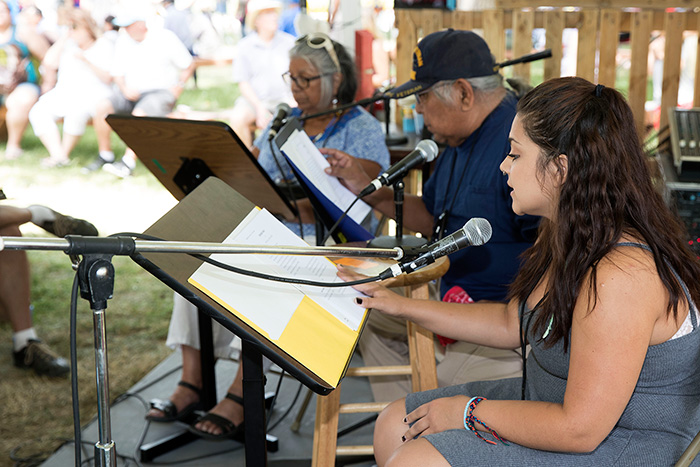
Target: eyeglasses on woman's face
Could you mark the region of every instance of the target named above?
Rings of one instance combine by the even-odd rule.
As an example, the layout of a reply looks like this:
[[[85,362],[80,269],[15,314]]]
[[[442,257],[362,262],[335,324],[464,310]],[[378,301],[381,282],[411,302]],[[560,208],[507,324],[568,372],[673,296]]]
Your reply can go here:
[[[293,83],[301,89],[308,89],[312,81],[314,81],[326,76],[332,75],[332,73],[328,73],[316,75],[311,77],[295,76],[291,74],[292,73],[288,71],[284,73],[283,72],[282,76],[284,80],[289,86]]]

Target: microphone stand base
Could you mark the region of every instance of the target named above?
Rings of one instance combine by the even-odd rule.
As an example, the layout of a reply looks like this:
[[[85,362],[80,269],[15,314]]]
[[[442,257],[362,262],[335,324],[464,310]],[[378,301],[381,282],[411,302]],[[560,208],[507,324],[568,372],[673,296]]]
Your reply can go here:
[[[427,239],[410,235],[403,235],[402,237],[398,238],[394,236],[383,236],[377,237],[368,242],[368,247],[379,248],[392,248],[404,246],[405,247],[420,247],[425,245],[428,243]]]

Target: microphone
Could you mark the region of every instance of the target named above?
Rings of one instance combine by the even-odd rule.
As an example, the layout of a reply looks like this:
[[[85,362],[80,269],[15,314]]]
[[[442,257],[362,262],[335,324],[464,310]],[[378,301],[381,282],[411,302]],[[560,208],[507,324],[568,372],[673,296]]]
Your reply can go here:
[[[481,246],[490,240],[492,233],[492,228],[489,222],[483,218],[472,218],[459,230],[437,242],[428,246],[425,252],[413,260],[402,263],[396,264],[379,275],[383,279],[395,277],[403,273],[409,274],[434,262],[439,258],[469,246]]]
[[[271,127],[268,136],[268,140],[272,140],[276,136],[278,132],[284,124],[287,118],[291,113],[291,109],[289,105],[285,103],[280,103],[276,108]]]
[[[438,153],[438,145],[432,140],[426,139],[420,141],[414,150],[397,163],[388,168],[387,170],[376,178],[360,192],[361,193],[357,196],[361,198],[375,191],[381,187],[393,184],[397,181],[405,177],[410,170],[426,163],[432,162],[436,157]]]
[[[333,113],[337,113],[341,112],[346,109],[357,106],[363,107],[367,105],[386,98],[388,97],[384,94],[377,94],[367,98],[330,108],[313,114],[305,115],[298,117],[299,120],[302,121],[326,115]]]

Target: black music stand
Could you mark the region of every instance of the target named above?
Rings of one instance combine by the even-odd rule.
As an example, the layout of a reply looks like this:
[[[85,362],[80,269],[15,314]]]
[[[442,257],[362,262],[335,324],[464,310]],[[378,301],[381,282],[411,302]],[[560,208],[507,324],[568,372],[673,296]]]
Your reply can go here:
[[[285,195],[274,183],[232,129],[226,123],[214,121],[196,121],[155,117],[138,117],[130,115],[110,115],[105,119],[119,137],[130,147],[149,170],[177,200],[181,200],[211,176],[215,176],[234,188],[246,198],[252,200],[259,206],[288,218],[296,216],[296,210]],[[205,410],[212,408],[217,402],[210,313],[199,311],[200,351],[203,384],[201,402]],[[194,435],[185,431],[177,435],[143,446],[141,450],[142,460],[147,461],[198,438]],[[151,266],[137,259],[138,263],[150,271]],[[182,295],[192,302],[195,298],[190,295]],[[192,240],[202,241],[201,237]]]
[[[242,364],[244,375],[244,409],[246,416],[246,464],[252,466],[265,465],[267,460],[265,430],[264,387],[262,369],[262,354],[267,357],[295,378],[315,392],[324,395],[332,391],[334,386],[326,382],[234,314],[228,311],[186,281],[202,262],[188,255],[169,253],[135,254],[132,259],[168,286],[197,306],[200,312],[217,321],[243,340]],[[217,178],[210,177],[147,230],[146,234],[173,241],[222,242],[240,222],[255,206],[249,201]]]
[[[237,135],[226,123],[217,121],[200,121],[152,117],[138,117],[130,115],[108,115],[106,121],[127,146],[131,148],[146,167],[176,199],[180,200],[208,177],[213,175],[225,182],[246,198],[276,214],[291,218],[298,214],[288,198],[267,174]]]

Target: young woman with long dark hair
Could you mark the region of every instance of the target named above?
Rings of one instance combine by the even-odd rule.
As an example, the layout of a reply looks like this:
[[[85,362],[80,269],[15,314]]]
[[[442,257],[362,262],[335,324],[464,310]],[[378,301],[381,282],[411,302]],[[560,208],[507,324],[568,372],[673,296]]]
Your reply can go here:
[[[511,288],[509,303],[461,304],[421,301],[400,297],[375,283],[356,287],[369,297],[360,299],[360,305],[414,321],[441,335],[500,348],[531,347],[522,378],[472,383],[413,394],[391,404],[379,417],[375,430],[375,454],[378,465],[669,465],[676,461],[700,427],[700,317],[695,303],[700,299],[700,265],[686,244],[683,227],[655,191],[629,106],[618,91],[577,78],[558,78],[541,84],[521,99],[510,134],[511,151],[500,166],[512,190],[514,212],[543,216],[537,243],[524,253],[524,263]],[[349,280],[357,275],[341,269],[340,276]]]

